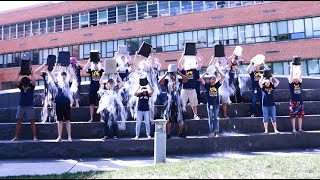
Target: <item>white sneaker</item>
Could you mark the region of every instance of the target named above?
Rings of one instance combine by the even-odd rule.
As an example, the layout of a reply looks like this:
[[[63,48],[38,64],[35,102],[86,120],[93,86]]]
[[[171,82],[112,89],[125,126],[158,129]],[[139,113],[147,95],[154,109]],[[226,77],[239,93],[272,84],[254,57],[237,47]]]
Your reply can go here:
[[[195,121],[196,120],[200,120],[199,116],[195,115],[197,116],[194,116]]]
[[[100,121],[101,122],[105,122],[102,118]]]
[[[135,138],[136,140],[140,137],[136,136],[135,136],[134,140]]]
[[[151,136],[146,137],[150,140],[151,138]]]

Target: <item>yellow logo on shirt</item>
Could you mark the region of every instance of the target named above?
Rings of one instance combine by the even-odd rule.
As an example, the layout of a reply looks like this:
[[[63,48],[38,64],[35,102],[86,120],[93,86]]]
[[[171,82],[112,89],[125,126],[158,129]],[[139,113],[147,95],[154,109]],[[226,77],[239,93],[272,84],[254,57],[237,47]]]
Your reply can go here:
[[[217,96],[218,94],[218,92],[216,87],[210,87],[209,91],[209,95],[212,96]]]
[[[294,93],[296,94],[300,94],[301,93],[301,89],[299,84],[294,84]]]
[[[99,71],[96,70],[92,72],[92,79],[96,81],[100,80],[100,78],[101,76]]]

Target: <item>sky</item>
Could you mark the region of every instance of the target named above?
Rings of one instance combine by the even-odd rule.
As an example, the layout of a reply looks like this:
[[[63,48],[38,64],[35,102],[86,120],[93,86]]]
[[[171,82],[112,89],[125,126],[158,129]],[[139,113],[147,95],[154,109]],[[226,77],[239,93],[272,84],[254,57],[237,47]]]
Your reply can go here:
[[[0,12],[14,9],[24,7],[26,7],[39,4],[50,2],[57,3],[62,2],[64,1],[0,1]]]

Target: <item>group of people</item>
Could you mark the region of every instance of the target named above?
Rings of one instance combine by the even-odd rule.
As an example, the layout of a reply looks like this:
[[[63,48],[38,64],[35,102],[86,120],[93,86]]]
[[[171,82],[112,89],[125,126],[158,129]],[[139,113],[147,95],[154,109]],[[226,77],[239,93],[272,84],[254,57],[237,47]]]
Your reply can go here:
[[[153,47],[148,58],[136,53],[133,59],[127,54],[116,54],[117,74],[109,74],[103,66],[103,60],[94,63],[89,59],[83,68],[74,57],[70,57],[70,66],[61,66],[57,64],[53,67],[45,69],[46,64],[39,67],[35,72],[43,77],[45,81],[44,102],[53,108],[58,122],[58,135],[57,142],[62,142],[62,130],[63,120],[65,120],[68,134],[68,141],[72,141],[71,134],[70,113],[72,105],[79,107],[79,95],[81,80],[80,73],[82,69],[90,75],[90,88],[89,92],[90,112],[90,118],[89,122],[93,122],[95,103],[100,102],[96,112],[100,114],[100,121],[105,123],[105,133],[103,140],[111,138],[118,139],[118,129],[124,129],[127,115],[122,101],[127,101],[133,117],[136,121],[136,134],[135,139],[139,139],[141,122],[145,120],[147,139],[151,138],[150,124],[154,118],[156,110],[154,104],[161,93],[161,85],[166,89],[167,100],[165,104],[164,118],[168,121],[166,125],[167,138],[171,138],[171,126],[176,124],[180,137],[185,138],[186,134],[185,120],[187,103],[189,102],[192,109],[194,119],[199,120],[197,107],[199,103],[197,90],[199,81],[206,91],[208,119],[210,133],[209,137],[217,137],[219,132],[218,113],[222,103],[223,118],[227,118],[227,104],[231,102],[238,103],[242,102],[240,83],[240,70],[244,57],[233,55],[229,58],[212,56],[207,72],[200,76],[200,71],[203,64],[203,57],[196,51],[194,67],[186,66],[187,59],[183,52],[177,66],[170,63],[167,73],[159,80],[158,73],[160,66],[159,59],[154,58]],[[274,100],[274,91],[280,83],[275,77],[264,77],[260,70],[260,64],[256,64],[251,60],[247,70],[252,82],[252,94],[251,117],[256,117],[256,101],[261,102],[265,132],[268,133],[268,119],[270,114],[275,133],[278,133],[276,122],[276,108]],[[16,134],[13,141],[18,140],[23,116],[31,121],[34,138],[37,141],[33,103],[33,94],[35,86],[35,79],[32,71],[31,79],[27,76],[18,76],[16,81],[17,87],[21,90],[20,101],[17,114]],[[304,115],[304,111],[301,93],[302,76],[293,79],[293,69],[291,64],[289,80],[289,88],[291,93],[290,110],[290,116],[292,120],[293,131],[296,132],[295,123],[295,118],[298,118],[299,127],[298,131],[302,131],[302,119]],[[108,74],[110,79],[104,79]],[[113,132],[110,137],[110,130]],[[43,122],[47,120],[46,116]]]

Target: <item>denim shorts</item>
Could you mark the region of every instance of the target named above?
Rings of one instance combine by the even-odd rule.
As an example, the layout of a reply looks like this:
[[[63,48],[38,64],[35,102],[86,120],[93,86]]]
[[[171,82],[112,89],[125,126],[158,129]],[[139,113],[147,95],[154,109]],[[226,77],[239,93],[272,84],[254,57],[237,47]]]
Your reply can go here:
[[[30,120],[35,120],[35,116],[34,107],[32,106],[18,106],[17,115],[16,113],[16,118],[19,120],[23,120],[24,115],[25,116],[27,120],[32,121]]]
[[[271,121],[274,122],[276,122],[276,106],[262,106],[263,116],[263,122],[268,122],[268,118],[271,117]]]

